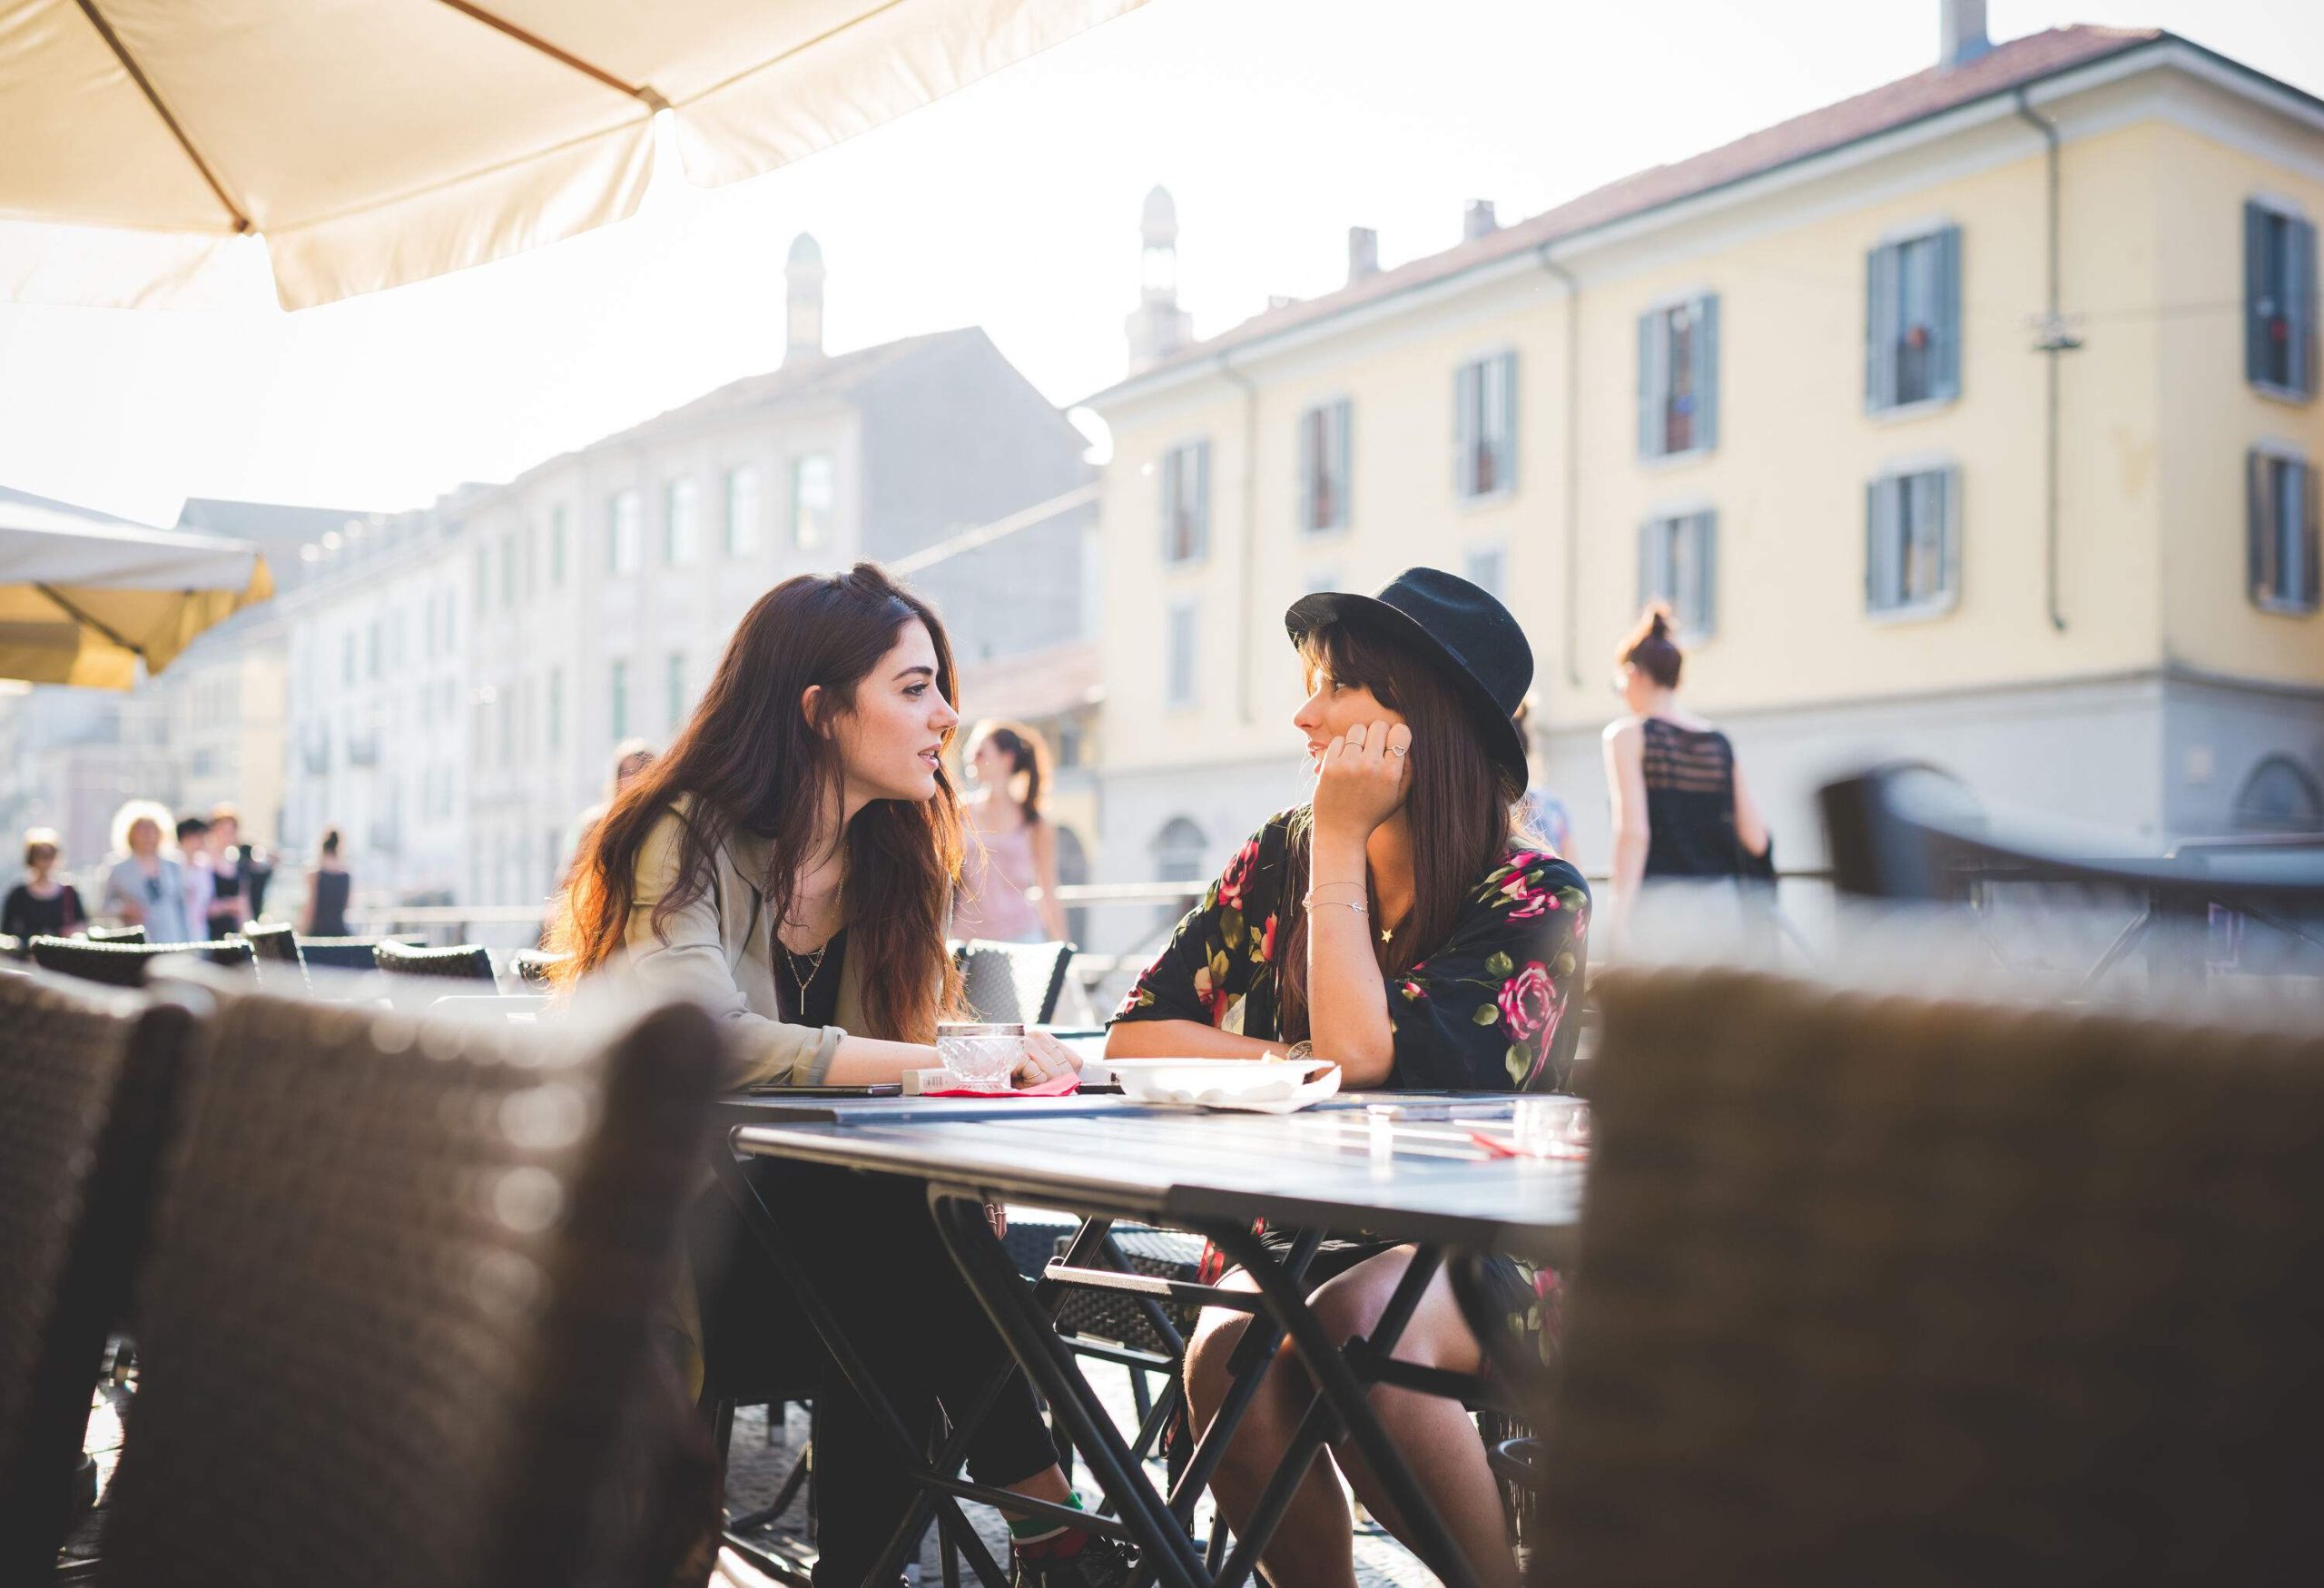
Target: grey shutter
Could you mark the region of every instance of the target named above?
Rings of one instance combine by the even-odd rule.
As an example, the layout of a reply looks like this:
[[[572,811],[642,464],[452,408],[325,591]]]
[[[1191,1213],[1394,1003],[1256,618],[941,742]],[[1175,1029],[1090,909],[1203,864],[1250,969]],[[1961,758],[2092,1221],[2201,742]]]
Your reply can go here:
[[[1668,391],[1668,321],[1659,311],[1643,314],[1639,318],[1638,416],[1640,457],[1651,459],[1664,455],[1667,433],[1664,419]]]
[[[1659,525],[1657,520],[1650,518],[1640,522],[1638,532],[1637,562],[1637,606],[1641,612],[1657,598],[1656,557]]]
[[[1457,366],[1454,377],[1454,481],[1456,495],[1464,498],[1473,494],[1473,449],[1480,425],[1482,365],[1472,363]]]
[[[1191,538],[1190,560],[1201,560],[1208,557],[1211,520],[1211,498],[1210,442],[1206,439],[1196,443],[1194,448],[1195,477],[1192,509],[1193,534]],[[1246,534],[1251,532],[1251,526],[1243,527]]]
[[[1696,308],[1698,347],[1696,370],[1697,399],[1694,439],[1698,447],[1706,449],[1715,449],[1718,442],[1719,380],[1719,299],[1714,292],[1699,300]]]
[[[1866,408],[1875,411],[1895,405],[1896,384],[1896,352],[1900,318],[1898,251],[1894,243],[1875,248],[1867,256],[1866,321]]]
[[[1315,478],[1322,460],[1322,410],[1311,408],[1301,412],[1297,423],[1297,443],[1294,449],[1298,528],[1303,533],[1312,532],[1315,526]]]
[[[2299,469],[2303,488],[2300,546],[2299,588],[2293,593],[2304,607],[2312,611],[2319,605],[2319,482],[2318,471],[2313,465],[2304,465]]]
[[[1958,398],[1962,390],[1963,311],[1962,232],[1958,226],[1948,226],[1936,234],[1935,357],[1930,396],[1939,399]]]
[[[1174,527],[1178,493],[1179,455],[1175,449],[1163,452],[1157,481],[1159,534],[1159,550],[1162,562],[1167,566],[1174,562]]]
[[[2257,383],[2267,380],[2269,346],[2268,321],[2272,306],[2268,302],[2267,233],[2270,212],[2255,202],[2247,201],[2244,205],[2244,243],[2246,290],[2246,381]]]
[[[1939,589],[1935,594],[1948,597],[1957,597],[1959,583],[1960,538],[1956,516],[1957,470],[1948,468],[1933,472],[1931,497],[1935,514],[1938,539]]]
[[[2290,382],[2292,390],[2312,397],[2317,390],[2316,352],[2318,306],[2317,255],[2317,228],[2305,220],[2289,221],[2289,267],[2284,289],[2289,326]]]
[[[1897,478],[1876,479],[1867,488],[1866,574],[1866,602],[1867,611],[1877,612],[1895,605],[1896,547],[1900,516],[1896,508],[1902,483]]]
[[[1706,511],[1698,516],[1698,570],[1699,636],[1708,637],[1716,632],[1718,625],[1718,557],[1717,515],[1715,511]]]
[[[1496,488],[1502,491],[1512,490],[1516,486],[1519,425],[1518,354],[1512,351],[1498,356],[1497,363],[1502,395],[1502,431],[1497,441]]]
[[[1353,523],[1353,482],[1352,399],[1343,399],[1334,407],[1332,427],[1335,469],[1334,488],[1336,506],[1335,527],[1345,527]]]
[[[2273,593],[2274,513],[2272,509],[2270,459],[2256,449],[2247,455],[2247,577],[2251,599],[2261,604],[2269,600]]]

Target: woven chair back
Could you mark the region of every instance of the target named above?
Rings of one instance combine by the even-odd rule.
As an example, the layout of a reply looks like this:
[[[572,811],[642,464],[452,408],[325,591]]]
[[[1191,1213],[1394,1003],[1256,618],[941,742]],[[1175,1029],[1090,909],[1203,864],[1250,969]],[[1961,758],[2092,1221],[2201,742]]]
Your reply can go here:
[[[442,947],[415,948],[394,940],[381,940],[374,948],[375,965],[380,971],[390,974],[476,981],[497,986],[489,950],[479,944],[463,944]]]
[[[410,947],[423,946],[418,940],[385,939],[374,936],[336,937],[301,936],[297,939],[302,961],[310,968],[365,972],[376,969],[376,949],[382,941],[400,942]]]
[[[495,1588],[650,1579],[635,1557],[635,1466],[653,1455],[645,1437],[651,1318],[673,1291],[677,1213],[702,1171],[718,1048],[713,1021],[692,1006],[666,1006],[604,1038],[251,995],[222,1001],[214,1041],[190,1079],[186,1123],[164,1192],[167,1210],[139,1297],[141,1390],[133,1408],[106,1538],[108,1582],[282,1588],[330,1581],[382,1588]]]
[[[286,923],[250,922],[241,928],[238,934],[251,943],[258,958],[278,963],[299,964],[302,962],[294,928]]]
[[[108,1335],[122,1320],[152,1207],[153,1174],[170,1113],[169,1100],[195,1020],[187,1006],[34,973],[0,978],[0,1583],[45,1581],[71,1521],[73,1484]]]
[[[981,1021],[1045,1023],[1053,1018],[1076,946],[1065,942],[1016,943],[970,939],[958,950],[966,1000]]]
[[[255,958],[251,944],[240,938],[172,944],[155,944],[140,942],[99,942],[92,939],[44,937],[31,939],[32,957],[41,968],[83,980],[117,987],[143,987],[154,962],[174,955],[193,955],[210,963],[231,969],[254,967]]]
[[[90,926],[84,934],[88,942],[140,944],[148,942],[145,929],[142,924],[118,927]]]
[[[1942,1000],[1912,991],[1851,991],[1743,972],[1625,971],[1600,981],[1607,1044],[1594,1089],[1594,1157],[1550,1455],[1545,1529],[1559,1584],[2093,1584],[2138,1581],[2286,1582],[2311,1578],[2324,1553],[2324,1512],[2313,1496],[2315,1436],[2324,1423],[2324,1020],[2258,1023]]]

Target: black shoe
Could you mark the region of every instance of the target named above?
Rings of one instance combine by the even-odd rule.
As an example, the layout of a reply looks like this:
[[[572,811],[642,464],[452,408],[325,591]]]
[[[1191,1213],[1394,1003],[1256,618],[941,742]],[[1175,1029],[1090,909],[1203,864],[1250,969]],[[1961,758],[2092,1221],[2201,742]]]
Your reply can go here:
[[[1124,1588],[1136,1570],[1137,1557],[1130,1546],[1106,1535],[1091,1534],[1078,1552],[1070,1555],[1031,1558],[1012,1552],[1011,1588]]]

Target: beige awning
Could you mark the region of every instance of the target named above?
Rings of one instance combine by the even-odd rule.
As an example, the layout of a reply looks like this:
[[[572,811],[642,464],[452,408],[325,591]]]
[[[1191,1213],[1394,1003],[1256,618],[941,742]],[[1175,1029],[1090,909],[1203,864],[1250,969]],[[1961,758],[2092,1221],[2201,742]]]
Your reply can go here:
[[[30,227],[1,225],[0,292],[23,298],[93,291],[132,301],[201,269],[205,254],[244,232],[264,237],[282,305],[292,310],[435,276],[571,236],[633,213],[652,173],[654,113],[668,109],[688,179],[711,187],[763,173],[872,128],[1145,2],[1141,0],[0,0],[0,220],[54,228],[40,248]],[[123,267],[120,229],[148,234],[137,266]]]
[[[151,673],[159,673],[203,630],[273,593],[272,580],[256,546],[243,541],[153,528],[11,491],[0,491],[0,679],[124,690],[133,687],[141,657]]]

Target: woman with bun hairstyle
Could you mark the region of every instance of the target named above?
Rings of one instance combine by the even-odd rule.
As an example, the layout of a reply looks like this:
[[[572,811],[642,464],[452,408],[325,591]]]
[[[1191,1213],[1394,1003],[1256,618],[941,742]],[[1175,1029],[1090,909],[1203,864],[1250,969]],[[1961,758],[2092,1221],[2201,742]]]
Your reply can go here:
[[[1241,848],[1129,995],[1109,1031],[1108,1056],[1313,1057],[1336,1061],[1349,1088],[1550,1090],[1566,1081],[1576,1040],[1590,897],[1580,873],[1512,832],[1512,810],[1527,785],[1525,745],[1512,719],[1532,679],[1531,653],[1515,620],[1487,591],[1439,569],[1413,568],[1371,597],[1333,592],[1306,597],[1285,614],[1308,693],[1293,718],[1316,768],[1311,801],[1271,818]],[[1486,1583],[1515,1584],[1497,1490],[1473,1424],[1458,1402],[1384,1387],[1373,1401],[1447,1528]],[[1285,1353],[1265,1377],[1212,1482],[1228,1519],[1246,1519],[1277,1467],[1311,1396],[1305,1372]],[[1334,1340],[1370,1330],[1412,1258],[1412,1248],[1371,1237],[1329,1236],[1306,1271],[1311,1304]],[[1354,1584],[1350,1512],[1338,1479],[1319,1462],[1304,1482],[1264,1556],[1275,1584]],[[1398,1357],[1455,1372],[1480,1372],[1482,1354],[1440,1273],[1398,1342]],[[1249,1315],[1211,1307],[1189,1344],[1186,1387],[1197,1431],[1214,1416],[1231,1380],[1226,1366]],[[1555,1313],[1555,1275],[1500,1258],[1492,1265],[1496,1297],[1514,1323],[1539,1337]],[[1333,1452],[1354,1491],[1394,1530],[1403,1524],[1352,1445]],[[1279,1254],[1294,1234],[1268,1228],[1259,1238]],[[1238,1269],[1221,1283],[1255,1288]]]
[[[1615,843],[1610,883],[1614,920],[1624,920],[1644,883],[1651,881],[1772,878],[1771,834],[1753,800],[1728,737],[1708,720],[1686,709],[1677,698],[1683,662],[1667,605],[1650,605],[1620,650],[1614,685],[1629,713],[1610,725],[1602,736]]]
[[[969,736],[968,768],[978,785],[964,803],[969,829],[961,886],[954,903],[952,932],[956,938],[1013,942],[1063,942],[1066,938],[1065,912],[1057,898],[1057,834],[1043,808],[1050,762],[1045,740],[1031,727],[1016,722],[990,721],[978,724]]]

